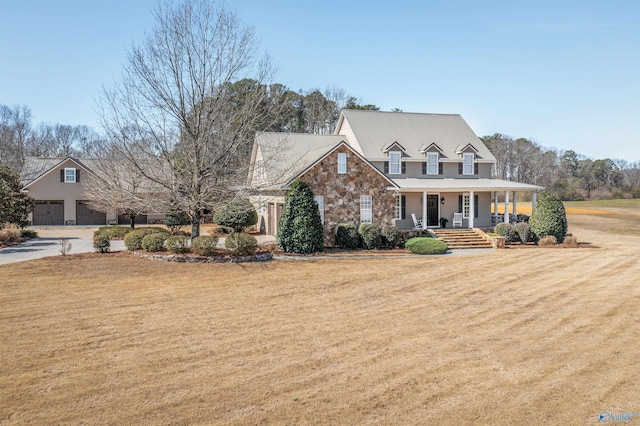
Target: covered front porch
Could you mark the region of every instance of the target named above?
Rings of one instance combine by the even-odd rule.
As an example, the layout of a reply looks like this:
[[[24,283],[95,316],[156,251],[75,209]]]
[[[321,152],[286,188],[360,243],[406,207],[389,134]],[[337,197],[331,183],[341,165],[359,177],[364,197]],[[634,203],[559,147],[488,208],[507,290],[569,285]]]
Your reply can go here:
[[[445,227],[476,228],[490,228],[500,221],[511,222],[517,213],[517,192],[530,191],[533,206],[535,206],[537,192],[545,188],[538,186],[514,182],[490,179],[425,179],[407,178],[394,180],[400,188],[388,188],[396,194],[396,218],[395,223],[399,230],[438,228],[442,227],[442,218],[446,219]],[[504,196],[504,214],[498,215],[498,197],[502,192]]]

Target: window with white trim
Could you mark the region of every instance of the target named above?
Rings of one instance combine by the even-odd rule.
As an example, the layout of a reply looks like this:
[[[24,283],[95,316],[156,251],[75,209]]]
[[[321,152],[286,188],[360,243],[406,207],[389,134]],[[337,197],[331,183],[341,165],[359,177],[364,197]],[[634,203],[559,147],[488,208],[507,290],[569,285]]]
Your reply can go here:
[[[400,194],[396,194],[398,195],[395,195],[395,219],[397,220],[401,220],[402,218],[402,197]]]
[[[466,175],[473,175],[474,173],[474,154],[470,153],[464,153],[463,156],[463,174]]]
[[[470,206],[470,194],[463,194],[463,216],[464,220],[469,218]]]
[[[347,172],[347,158],[346,153],[338,153],[338,174],[346,174]]]
[[[437,175],[438,173],[438,153],[428,153],[427,156],[427,174],[432,175]]]
[[[360,195],[360,223],[372,223],[373,214],[372,213],[372,196],[368,195]]]
[[[315,200],[318,206],[319,211],[321,220],[321,223],[324,224],[324,196],[314,196],[314,200]]]
[[[393,151],[389,153],[389,174],[401,174],[402,167],[401,166],[401,152],[397,151]]]
[[[64,182],[67,183],[75,183],[76,181],[76,169],[74,168],[65,168],[64,171]]]

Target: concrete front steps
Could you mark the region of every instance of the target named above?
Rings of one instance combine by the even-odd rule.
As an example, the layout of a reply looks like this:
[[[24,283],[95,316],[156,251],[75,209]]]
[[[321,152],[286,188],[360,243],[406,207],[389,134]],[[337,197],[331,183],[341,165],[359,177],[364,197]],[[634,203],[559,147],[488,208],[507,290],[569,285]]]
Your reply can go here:
[[[486,239],[483,232],[479,230],[459,228],[452,229],[432,229],[436,236],[447,244],[450,249],[488,248],[492,248],[491,242]]]

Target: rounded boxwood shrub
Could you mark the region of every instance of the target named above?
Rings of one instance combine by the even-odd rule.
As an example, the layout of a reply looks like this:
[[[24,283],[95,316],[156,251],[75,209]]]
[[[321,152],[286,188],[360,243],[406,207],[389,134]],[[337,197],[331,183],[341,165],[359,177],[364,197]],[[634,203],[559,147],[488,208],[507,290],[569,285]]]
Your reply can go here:
[[[97,252],[102,253],[108,253],[110,250],[110,240],[107,236],[101,235],[99,235],[95,240],[93,245]]]
[[[27,229],[22,229],[21,232],[21,237],[24,238],[37,238],[38,235],[36,231],[35,230]]]
[[[532,235],[530,227],[528,223],[524,222],[518,222],[513,226],[513,230],[519,238],[520,241],[524,244],[532,240]]]
[[[204,256],[212,256],[215,254],[218,241],[218,236],[198,236],[193,239],[192,246],[193,250],[197,255]]]
[[[182,226],[190,225],[190,221],[188,216],[185,212],[177,210],[170,210],[165,216],[164,220],[164,224],[170,229],[171,234],[176,234]]]
[[[358,232],[362,240],[363,247],[368,250],[381,248],[382,243],[382,239],[380,229],[377,225],[370,223],[361,223],[358,229]]]
[[[442,241],[438,239],[432,238],[412,238],[406,242],[405,247],[413,253],[418,254],[424,255],[439,254],[443,254],[447,252],[448,248],[447,244]]]
[[[99,236],[105,236],[111,239],[122,239],[127,234],[133,230],[129,227],[121,226],[103,226],[98,228],[98,230],[94,232],[94,238],[97,238]]]
[[[141,245],[142,249],[150,252],[163,251],[165,250],[164,244],[167,238],[168,238],[168,234],[164,232],[159,232],[145,235],[141,241]]]
[[[157,227],[146,227],[136,229],[126,234],[124,238],[124,243],[127,249],[131,251],[140,250],[142,247],[142,239],[147,235],[160,232],[168,234],[170,233],[166,229]]]
[[[510,223],[500,223],[494,227],[494,232],[504,238],[506,243],[515,242],[518,238],[516,232],[513,227]]]
[[[225,248],[231,253],[235,255],[244,256],[254,254],[258,246],[256,238],[251,235],[244,233],[232,233],[226,237],[225,242]]]
[[[531,230],[539,240],[548,235],[554,236],[558,242],[563,240],[567,232],[567,225],[566,212],[563,204],[553,193],[546,193],[537,203],[530,216],[529,223]]]
[[[354,224],[342,223],[337,225],[336,230],[336,245],[342,248],[347,249],[356,249],[360,247],[360,237],[356,228]]]
[[[178,235],[172,235],[166,239],[166,247],[168,251],[178,254],[185,253],[189,251],[189,244],[190,238],[186,236]]]
[[[317,252],[323,250],[324,231],[318,207],[311,189],[305,182],[298,179],[291,185],[286,197],[282,215],[279,223],[278,240],[278,245],[283,251],[303,254]]]
[[[398,243],[399,236],[397,227],[392,225],[386,225],[381,228],[382,246],[385,248],[394,249]]]
[[[257,224],[258,216],[256,211],[252,203],[246,199],[239,198],[231,201],[213,215],[213,221],[215,224],[232,228],[237,232],[241,232],[245,228]]]

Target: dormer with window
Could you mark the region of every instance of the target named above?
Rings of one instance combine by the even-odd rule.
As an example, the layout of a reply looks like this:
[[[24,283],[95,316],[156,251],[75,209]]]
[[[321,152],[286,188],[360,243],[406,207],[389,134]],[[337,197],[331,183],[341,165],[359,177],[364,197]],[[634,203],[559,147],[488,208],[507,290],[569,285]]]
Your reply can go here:
[[[75,168],[65,168],[60,170],[60,182],[65,183],[75,183],[80,182],[80,170]]]
[[[401,146],[398,142],[394,142],[383,149],[383,153],[387,154],[389,160],[384,162],[384,173],[391,175],[395,175],[406,174],[406,164],[403,160],[403,156],[406,151],[402,145]]]
[[[461,156],[462,161],[459,164],[459,169],[458,171],[460,175],[470,176],[478,174],[478,165],[476,161],[476,157],[478,152],[476,148],[471,144],[467,144],[466,146],[462,147],[459,146],[456,150],[456,153]]]
[[[440,161],[441,154],[443,156],[442,149],[436,144],[432,142],[429,146],[424,146],[420,149],[420,153],[425,156],[426,160],[422,165],[422,175],[442,175],[443,173],[442,163]]]

